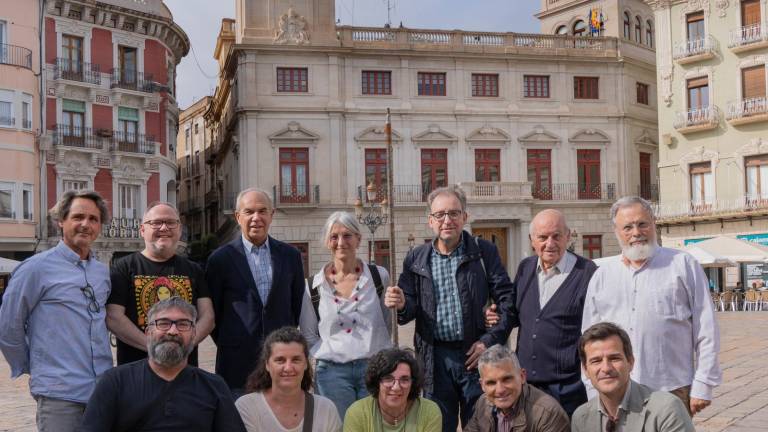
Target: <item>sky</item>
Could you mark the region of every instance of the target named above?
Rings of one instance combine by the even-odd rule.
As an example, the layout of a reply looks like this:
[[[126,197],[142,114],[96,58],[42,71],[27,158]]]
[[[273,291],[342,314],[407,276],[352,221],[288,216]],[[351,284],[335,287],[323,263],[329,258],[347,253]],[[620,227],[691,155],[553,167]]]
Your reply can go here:
[[[539,22],[533,15],[540,9],[540,0],[390,0],[390,18],[393,26],[399,26],[400,22],[405,26],[411,28],[450,29],[528,33],[539,33]],[[177,70],[178,105],[183,109],[206,95],[212,95],[216,86],[218,67],[213,54],[222,18],[235,18],[235,0],[164,0],[174,16],[174,21],[188,34],[192,47],[188,55],[182,60]],[[387,0],[336,0],[336,15],[341,25],[370,26],[381,27],[387,22]]]

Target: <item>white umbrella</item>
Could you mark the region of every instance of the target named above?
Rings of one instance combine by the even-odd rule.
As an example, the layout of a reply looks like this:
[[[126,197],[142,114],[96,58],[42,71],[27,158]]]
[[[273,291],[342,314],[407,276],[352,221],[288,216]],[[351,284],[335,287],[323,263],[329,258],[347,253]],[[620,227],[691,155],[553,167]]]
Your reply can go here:
[[[714,253],[697,246],[697,244],[693,244],[685,247],[682,250],[689,253],[704,267],[720,267],[737,266],[737,263],[726,257]]]
[[[730,237],[722,236],[718,236],[710,239],[695,243],[695,246],[714,255],[725,257],[736,262],[768,262],[768,247],[760,245],[756,243]]]
[[[0,257],[0,273],[10,273],[22,262],[18,261]]]

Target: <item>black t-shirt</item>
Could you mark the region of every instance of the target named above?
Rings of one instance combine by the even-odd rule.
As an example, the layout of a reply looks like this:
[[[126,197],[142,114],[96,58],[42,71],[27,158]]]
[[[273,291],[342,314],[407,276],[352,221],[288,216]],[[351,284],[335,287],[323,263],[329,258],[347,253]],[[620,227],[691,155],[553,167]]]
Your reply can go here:
[[[192,432],[246,432],[228,387],[222,378],[195,367],[188,366],[171,382],[164,381],[149,366],[146,359],[108,370],[100,377],[86,408],[80,432],[171,432],[175,431]],[[170,385],[171,389],[166,395],[162,394]],[[144,419],[142,428],[136,429]]]
[[[111,267],[111,292],[107,303],[124,306],[126,316],[143,332],[146,328],[149,309],[160,300],[174,296],[178,296],[196,306],[197,299],[210,297],[203,271],[199,265],[183,257],[176,255],[164,263],[150,260],[139,252],[118,259]],[[119,365],[146,358],[147,352],[137,349],[117,339],[117,361]],[[189,365],[197,366],[197,346],[189,356]]]

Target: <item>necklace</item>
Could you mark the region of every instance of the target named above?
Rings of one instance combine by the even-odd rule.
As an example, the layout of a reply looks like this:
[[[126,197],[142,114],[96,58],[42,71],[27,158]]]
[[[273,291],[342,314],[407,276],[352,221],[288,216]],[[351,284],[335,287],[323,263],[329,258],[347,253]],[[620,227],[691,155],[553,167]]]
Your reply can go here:
[[[382,414],[382,421],[389,423],[386,419],[387,417],[392,419],[393,423],[390,423],[394,426],[398,426],[400,421],[404,420],[409,408],[410,402],[408,402],[401,413],[394,415],[388,412],[379,404],[379,409]]]
[[[335,287],[338,282],[336,276],[338,273],[333,263],[331,263],[329,272],[331,276],[330,280],[333,285],[333,300],[336,308],[337,323],[341,331],[350,334],[357,323],[357,315],[359,307],[360,293],[360,286],[359,282],[362,270],[359,265],[355,267],[354,278],[357,283],[353,291],[348,300],[353,303],[352,309],[347,316],[341,312],[344,305],[344,297]],[[349,276],[347,274],[342,280]]]
[[[330,271],[331,277],[331,281],[333,285],[337,285],[338,282],[337,277],[337,273],[338,273],[335,267],[335,265],[331,264]],[[354,276],[355,280],[359,280],[360,276],[362,270],[361,270],[360,266],[356,266],[354,272]],[[349,274],[340,279],[345,279],[349,277]]]

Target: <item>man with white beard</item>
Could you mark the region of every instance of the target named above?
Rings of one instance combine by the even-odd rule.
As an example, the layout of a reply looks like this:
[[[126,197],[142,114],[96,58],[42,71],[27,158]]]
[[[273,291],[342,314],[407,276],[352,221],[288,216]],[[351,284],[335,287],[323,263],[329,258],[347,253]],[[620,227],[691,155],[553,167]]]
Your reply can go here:
[[[187,357],[194,347],[197,317],[196,309],[181,297],[172,297],[154,304],[148,314],[148,325],[145,330],[148,358],[123,365],[105,372],[98,382],[86,408],[80,432],[121,432],[149,430],[203,432],[246,432],[227,385],[220,377],[188,364]]]
[[[669,391],[679,397],[693,416],[711,403],[713,388],[721,383],[722,375],[718,361],[719,343],[719,332],[709,292],[707,279],[699,263],[686,252],[662,247],[657,244],[655,223],[651,204],[642,198],[629,196],[620,199],[611,207],[611,218],[622,253],[606,260],[594,274],[588,287],[583,314],[582,331],[599,322],[612,322],[624,328],[628,333],[635,352],[635,364],[631,375],[632,379],[655,390]],[[597,395],[589,382],[585,380],[590,398]]]

